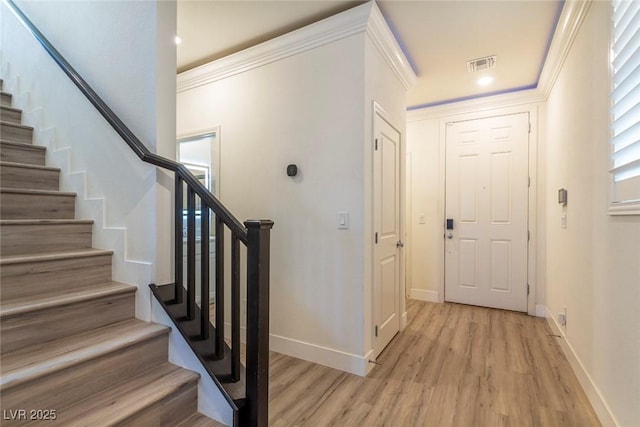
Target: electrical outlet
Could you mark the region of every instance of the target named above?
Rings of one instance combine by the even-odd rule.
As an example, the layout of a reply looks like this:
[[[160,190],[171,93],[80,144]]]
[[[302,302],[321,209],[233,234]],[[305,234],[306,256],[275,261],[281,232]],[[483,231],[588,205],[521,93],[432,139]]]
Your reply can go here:
[[[561,326],[565,327],[566,325],[566,316],[565,314],[561,312],[562,313],[558,313],[558,322]]]

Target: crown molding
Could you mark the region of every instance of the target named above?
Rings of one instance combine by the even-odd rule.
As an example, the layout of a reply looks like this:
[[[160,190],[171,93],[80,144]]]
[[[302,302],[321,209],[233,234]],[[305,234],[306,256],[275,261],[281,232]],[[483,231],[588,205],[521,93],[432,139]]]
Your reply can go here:
[[[403,85],[405,89],[408,89],[416,83],[417,77],[409,62],[388,25],[378,6],[375,2],[370,2],[373,6],[367,28],[367,34]]]
[[[377,5],[372,1],[273,39],[239,52],[178,74],[177,79],[177,93],[204,85],[278,61],[354,35],[366,32],[372,39],[398,77],[405,86],[415,81],[415,75],[384,19]]]
[[[541,73],[538,82],[538,88],[544,96],[545,100],[548,98],[565,61],[592,2],[592,0],[567,0],[562,11]]]
[[[407,111],[407,121],[411,122],[434,119],[444,117],[475,112],[494,110],[500,108],[512,107],[543,102],[546,100],[543,94],[537,89],[531,89],[520,91],[497,95],[478,98],[469,100],[429,107]]]
[[[536,88],[497,95],[483,97],[457,102],[435,106],[409,110],[407,114],[407,121],[416,121],[425,120],[471,112],[536,103],[546,102],[556,81],[591,4],[593,0],[567,0],[562,11],[539,79]]]

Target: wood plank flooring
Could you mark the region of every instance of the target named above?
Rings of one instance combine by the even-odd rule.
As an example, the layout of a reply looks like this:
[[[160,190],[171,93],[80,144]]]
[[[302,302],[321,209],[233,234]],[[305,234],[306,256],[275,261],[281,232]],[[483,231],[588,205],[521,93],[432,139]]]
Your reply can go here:
[[[407,307],[410,321],[405,331],[397,335],[382,355],[368,377],[363,378],[273,352],[270,359],[270,389],[269,426],[277,426],[490,426],[600,426],[598,420],[557,342],[559,338],[551,336],[545,320],[518,313],[453,304],[437,304],[409,300]]]

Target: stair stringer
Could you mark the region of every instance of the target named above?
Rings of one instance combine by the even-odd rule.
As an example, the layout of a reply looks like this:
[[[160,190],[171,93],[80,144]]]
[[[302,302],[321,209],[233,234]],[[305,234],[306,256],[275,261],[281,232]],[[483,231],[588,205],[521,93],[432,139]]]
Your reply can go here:
[[[131,259],[128,253],[128,235],[126,226],[112,224],[109,220],[107,213],[107,197],[90,194],[88,182],[91,176],[84,170],[74,170],[72,163],[72,147],[62,145],[56,135],[56,127],[46,127],[43,107],[32,107],[30,92],[20,91],[20,78],[16,76],[11,83],[5,79],[5,88],[14,94],[13,101],[14,106],[23,110],[22,124],[34,127],[34,144],[47,147],[46,161],[48,166],[56,167],[61,169],[60,180],[60,190],[77,193],[76,204],[76,217],[80,219],[94,219],[93,236],[93,245],[98,248],[113,250],[112,280],[136,285],[136,317],[149,321],[151,317],[151,295],[147,284],[154,283],[153,263],[148,261]]]
[[[152,321],[170,327],[171,331],[169,335],[169,360],[171,363],[200,374],[200,380],[198,384],[198,411],[203,414],[224,424],[229,426],[233,426],[234,413],[226,399],[205,368],[194,353],[180,332],[176,330],[176,326],[157,300],[152,297]]]

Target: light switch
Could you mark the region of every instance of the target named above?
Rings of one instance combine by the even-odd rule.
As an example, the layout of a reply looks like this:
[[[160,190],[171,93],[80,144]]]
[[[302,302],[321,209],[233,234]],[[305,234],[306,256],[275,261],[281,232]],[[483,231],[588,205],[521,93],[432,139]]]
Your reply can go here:
[[[338,218],[338,229],[349,229],[349,213],[347,212],[338,212],[337,216]]]
[[[564,212],[561,215],[561,227],[562,229],[566,229],[567,227],[567,214],[568,213]]]
[[[420,224],[425,224],[425,214],[420,214],[418,218],[419,225]]]

